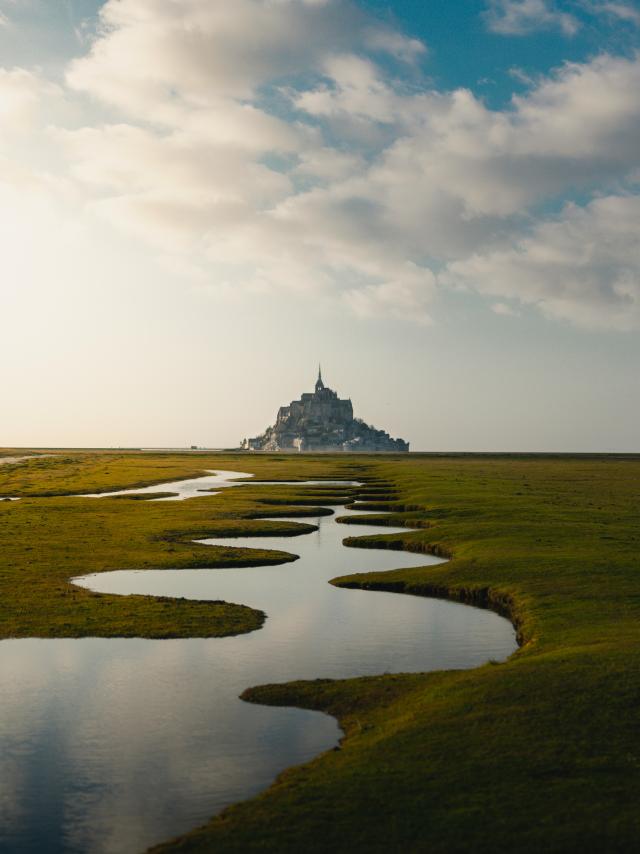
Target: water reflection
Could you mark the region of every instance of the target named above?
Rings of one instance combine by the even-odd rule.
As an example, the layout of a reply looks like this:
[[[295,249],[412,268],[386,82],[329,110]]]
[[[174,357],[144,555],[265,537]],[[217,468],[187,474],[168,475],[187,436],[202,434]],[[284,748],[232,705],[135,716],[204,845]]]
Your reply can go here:
[[[254,477],[251,473],[226,470],[213,470],[207,475],[186,480],[157,484],[146,487],[96,493],[84,493],[76,497],[101,498],[124,495],[152,495],[170,492],[174,494],[149,500],[155,501],[180,501],[203,496],[203,494],[214,495],[224,488],[251,484],[256,485],[255,481],[242,480]],[[344,486],[359,485],[354,481],[324,481],[294,481],[290,482],[282,481],[273,482],[265,481],[257,482],[258,485],[299,486],[309,486],[320,485],[327,486],[337,484]]]
[[[343,548],[344,535],[393,532],[370,525],[347,529],[332,517],[318,517],[316,532],[295,538],[237,538],[202,542],[293,551],[301,559],[278,567],[114,572],[75,580],[93,590],[243,602],[267,612],[268,618],[262,630],[232,638],[159,641],[131,640],[22,640],[0,642],[3,703],[0,718],[0,848],[28,852],[119,852],[139,850],[198,825],[225,806],[265,788],[282,768],[302,762],[333,745],[340,736],[335,720],[317,713],[244,704],[237,697],[247,686],[273,681],[475,666],[490,658],[505,659],[516,647],[512,625],[495,614],[455,603],[387,593],[336,589],[326,581],[343,573],[439,563],[439,558],[407,553]],[[169,484],[153,487],[167,492]]]
[[[150,500],[159,501],[177,501],[202,496],[204,492],[213,495],[218,494],[214,491],[238,485],[237,479],[253,477],[250,473],[239,472],[224,470],[216,470],[205,476],[190,479],[151,485],[146,487],[96,493],[86,493],[76,497],[102,498],[123,495],[150,495],[170,492],[174,495]]]
[[[0,643],[0,669],[3,687],[0,721],[0,850],[22,852],[134,852],[197,825],[219,809],[266,787],[281,769],[309,758],[334,744],[339,735],[336,722],[327,716],[290,709],[273,709],[248,705],[231,696],[220,702],[231,686],[218,675],[221,663],[234,670],[227,655],[221,657],[212,640],[147,641],[143,640],[9,640]]]

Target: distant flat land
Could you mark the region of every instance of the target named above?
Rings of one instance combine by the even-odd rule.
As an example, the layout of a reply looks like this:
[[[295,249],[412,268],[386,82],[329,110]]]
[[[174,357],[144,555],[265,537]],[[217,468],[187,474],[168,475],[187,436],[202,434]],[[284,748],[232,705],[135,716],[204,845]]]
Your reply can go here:
[[[338,456],[114,454],[73,453],[1,467],[0,494],[24,497],[22,501],[0,504],[0,636],[199,636],[247,631],[259,627],[263,615],[240,606],[97,595],[68,585],[69,576],[110,569],[246,563],[257,556],[191,544],[192,536],[292,530],[291,523],[260,522],[259,515],[304,513],[309,493],[295,487],[229,489],[216,496],[174,503],[62,497],[80,491],[110,490],[185,478],[214,468],[244,470],[264,479],[360,478],[368,484],[356,494],[391,522],[416,526],[417,530],[368,541],[446,554],[453,558],[445,565],[341,578],[335,583],[449,597],[489,605],[512,615],[523,645],[509,661],[473,670],[257,687],[247,692],[247,700],[322,709],[339,718],[346,734],[342,746],[304,766],[287,772],[263,795],[231,808],[200,829],[159,849],[165,851],[619,851],[636,849],[640,835],[640,457],[417,455],[392,457]],[[357,524],[344,531],[357,537]]]

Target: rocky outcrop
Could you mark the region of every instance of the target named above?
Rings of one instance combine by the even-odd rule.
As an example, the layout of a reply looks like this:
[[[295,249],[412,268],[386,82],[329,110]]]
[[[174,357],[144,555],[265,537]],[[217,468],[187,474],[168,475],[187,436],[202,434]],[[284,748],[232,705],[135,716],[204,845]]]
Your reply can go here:
[[[301,398],[279,409],[275,424],[258,437],[242,440],[241,448],[250,451],[271,451],[302,452],[306,451],[345,452],[408,452],[409,444],[401,439],[394,439],[387,432],[377,429],[354,417],[351,399],[340,399],[335,391],[325,386],[320,371],[314,393],[303,393]]]

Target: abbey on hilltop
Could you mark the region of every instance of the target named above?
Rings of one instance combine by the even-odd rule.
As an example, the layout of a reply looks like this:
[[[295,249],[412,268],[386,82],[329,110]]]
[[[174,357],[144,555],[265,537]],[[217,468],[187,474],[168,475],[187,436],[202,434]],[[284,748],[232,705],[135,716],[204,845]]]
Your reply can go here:
[[[320,369],[314,393],[304,393],[299,400],[292,401],[289,405],[280,407],[275,425],[270,427],[260,436],[242,441],[241,449],[252,451],[277,451],[290,452],[294,451],[351,452],[408,452],[409,444],[403,440],[391,438],[389,434],[353,417],[353,407],[350,399],[339,399],[337,393],[324,385]]]

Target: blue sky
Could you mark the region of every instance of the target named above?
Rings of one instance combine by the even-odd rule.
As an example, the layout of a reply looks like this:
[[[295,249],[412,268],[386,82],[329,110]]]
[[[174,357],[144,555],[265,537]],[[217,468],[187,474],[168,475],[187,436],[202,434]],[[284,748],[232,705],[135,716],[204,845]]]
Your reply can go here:
[[[640,162],[640,4],[626,0],[480,0],[476,2],[351,0],[132,0],[0,1],[0,212],[6,276],[1,292],[3,316],[13,318],[0,344],[3,365],[16,364],[4,381],[9,414],[0,444],[131,445],[232,444],[272,422],[277,407],[312,385],[314,365],[321,358],[330,384],[353,398],[357,414],[410,440],[416,450],[638,450],[638,329],[640,325]]]
[[[628,54],[639,48],[638,27],[631,19],[625,20],[613,15],[593,14],[593,7],[581,2],[555,4],[555,8],[563,10],[575,17],[580,24],[579,30],[569,38],[561,29],[547,26],[511,37],[491,31],[487,25],[488,4],[482,0],[393,0],[364,0],[360,5],[382,20],[423,41],[430,47],[422,65],[424,73],[432,77],[436,84],[445,88],[468,87],[482,92],[495,105],[506,102],[515,88],[511,70],[518,67],[529,73],[544,72],[566,61],[582,61],[602,51]],[[19,23],[22,31],[28,38],[17,40],[7,33],[2,41],[3,57],[11,62],[25,61],[46,64],[65,64],[70,55],[82,55],[84,45],[74,30],[88,34],[95,30],[101,0],[31,0],[25,3],[5,2],[6,14]],[[639,11],[638,2],[627,1],[617,5]]]
[[[568,36],[558,27],[550,25],[530,29],[520,34],[508,35],[491,31],[487,25],[487,13],[491,6],[482,0],[462,0],[458,2],[443,0],[397,0],[393,3],[376,0],[369,0],[365,5],[382,16],[391,15],[406,31],[423,39],[430,49],[425,65],[426,72],[432,75],[437,85],[447,88],[466,87],[483,92],[493,106],[504,105],[514,92],[514,68],[531,75],[543,73],[567,61],[581,62],[600,52],[628,53],[638,48],[638,26],[631,21],[624,21],[614,15],[590,15],[590,6],[582,3],[557,3],[553,7],[575,17],[581,26],[574,35]],[[625,3],[629,9],[637,9],[637,3]]]

